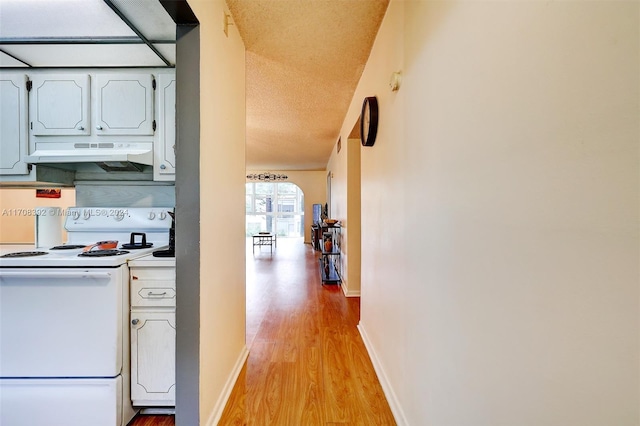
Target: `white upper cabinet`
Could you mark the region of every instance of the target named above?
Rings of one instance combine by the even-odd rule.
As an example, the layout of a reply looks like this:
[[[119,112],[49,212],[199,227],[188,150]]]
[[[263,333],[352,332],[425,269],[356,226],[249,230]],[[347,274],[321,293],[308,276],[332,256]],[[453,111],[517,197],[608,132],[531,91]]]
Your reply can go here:
[[[28,78],[23,74],[2,74],[0,78],[0,175],[28,175],[28,168],[26,163],[22,161],[22,157],[27,154],[28,143],[27,94],[26,83]]]
[[[154,180],[158,181],[165,180],[175,180],[175,161],[176,127],[176,83],[175,74],[159,74],[157,87],[158,97],[158,123],[159,121],[157,145],[154,148]]]
[[[35,136],[78,136],[95,135],[99,136],[110,135],[152,136],[154,132],[154,82],[152,74],[131,74],[127,73],[111,74],[96,73],[95,77],[94,97],[91,96],[90,75],[62,74],[43,74],[33,76],[32,97],[30,112],[31,134]],[[90,120],[92,102],[95,116],[93,129]]]
[[[96,117],[95,134],[100,135],[154,135],[154,119],[153,102],[154,82],[151,74],[96,74]]]
[[[60,75],[54,74],[33,75],[32,82],[32,101],[30,105],[30,124],[32,134],[38,136],[73,135],[90,135],[90,76],[86,74],[79,75],[71,74]]]
[[[152,172],[154,181],[175,182],[176,152],[176,81],[174,69],[164,68],[113,69],[88,69],[32,69],[21,72],[0,70],[0,176],[4,176],[0,182],[33,182],[36,178],[45,182],[74,182],[73,171],[95,168],[86,164],[104,162],[104,158],[120,161],[124,158],[137,165],[142,180],[149,180]],[[112,174],[109,178],[118,179],[118,175]],[[133,179],[132,175],[122,176],[127,179]]]

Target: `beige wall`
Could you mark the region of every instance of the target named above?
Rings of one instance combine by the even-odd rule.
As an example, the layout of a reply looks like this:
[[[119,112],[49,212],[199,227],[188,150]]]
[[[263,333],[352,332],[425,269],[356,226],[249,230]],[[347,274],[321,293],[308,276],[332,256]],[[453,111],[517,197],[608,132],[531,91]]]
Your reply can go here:
[[[341,132],[347,135],[358,116],[363,97],[378,95],[381,118],[376,146],[362,150],[362,255],[361,330],[400,425],[639,425],[639,323],[638,319],[639,249],[639,15],[639,2],[433,2],[392,0]],[[403,71],[401,91],[392,93],[387,85],[392,71]]]
[[[351,297],[360,296],[361,280],[361,266],[360,262],[361,250],[361,219],[360,159],[361,151],[359,139],[348,139],[350,127],[345,124],[346,132],[341,137],[341,149],[339,153],[334,146],[327,168],[328,172],[332,174],[331,185],[331,217],[341,221],[341,260],[342,287],[346,296]]]
[[[304,231],[304,243],[311,243],[311,228],[313,217],[313,204],[320,204],[324,205],[326,202],[326,171],[302,171],[280,170],[269,170],[271,173],[284,174],[288,176],[287,182],[295,183],[302,191],[304,195],[304,214],[305,218]],[[247,174],[267,172],[263,170],[247,170]]]
[[[35,242],[35,220],[34,215],[36,207],[61,207],[64,211],[69,207],[75,206],[75,190],[72,188],[63,188],[61,191],[61,198],[57,199],[43,198],[36,198],[36,189],[11,189],[5,188],[0,190],[0,243],[5,244],[9,243],[32,244]],[[66,235],[63,235],[63,240],[66,241]],[[64,216],[60,219],[64,221]]]
[[[347,296],[360,296],[361,284],[361,169],[360,165],[361,159],[361,143],[359,139],[348,139],[346,145],[348,158],[347,189],[347,210],[348,212],[346,226],[347,234],[342,238],[346,239],[346,251],[344,255],[345,269],[343,273],[347,278],[345,292]]]
[[[223,31],[223,18],[226,8],[224,1],[212,0],[189,0],[190,5],[200,22],[201,69],[200,74],[201,125],[200,158],[201,217],[200,302],[200,424],[214,425],[221,413],[241,362],[245,353],[245,244],[244,199],[245,185],[244,163],[245,153],[245,70],[244,47],[235,27],[230,25],[228,38]]]

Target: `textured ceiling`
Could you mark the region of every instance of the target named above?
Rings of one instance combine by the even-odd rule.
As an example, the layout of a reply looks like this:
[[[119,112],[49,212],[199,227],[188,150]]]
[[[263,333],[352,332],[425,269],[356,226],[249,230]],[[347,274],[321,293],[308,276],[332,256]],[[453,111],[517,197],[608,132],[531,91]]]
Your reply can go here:
[[[246,48],[247,119],[246,166],[248,170],[324,170],[337,138],[355,89],[363,70],[382,19],[388,5],[388,0],[226,0],[229,8]]]

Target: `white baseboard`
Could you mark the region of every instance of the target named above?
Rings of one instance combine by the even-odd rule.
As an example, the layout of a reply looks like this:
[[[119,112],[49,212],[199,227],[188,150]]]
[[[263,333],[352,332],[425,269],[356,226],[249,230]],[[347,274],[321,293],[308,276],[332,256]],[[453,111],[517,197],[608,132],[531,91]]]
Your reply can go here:
[[[221,394],[214,408],[205,425],[208,426],[216,426],[220,419],[239,375],[249,354],[247,346],[245,344],[229,376]]]
[[[362,323],[359,323],[357,327],[359,331],[376,373],[395,420],[398,426],[404,426],[408,424],[400,404],[396,395],[380,362],[373,348]]]
[[[346,297],[360,297],[361,294],[359,290],[358,291],[350,290],[347,287],[346,283],[343,281],[341,284],[342,289],[345,296]]]

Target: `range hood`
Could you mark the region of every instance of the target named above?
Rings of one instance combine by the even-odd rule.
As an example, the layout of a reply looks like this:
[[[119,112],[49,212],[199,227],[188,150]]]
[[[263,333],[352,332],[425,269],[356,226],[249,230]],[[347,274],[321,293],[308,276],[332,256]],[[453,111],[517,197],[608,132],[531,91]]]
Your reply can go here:
[[[48,144],[42,145],[56,145],[55,147],[49,146],[45,148],[37,147],[32,154],[24,157],[25,162],[32,164],[43,164],[53,166],[57,165],[73,169],[75,165],[81,164],[92,163],[107,171],[142,171],[144,165],[153,166],[153,142],[138,142],[126,143],[118,142],[116,143],[74,143],[68,144],[64,143]]]

